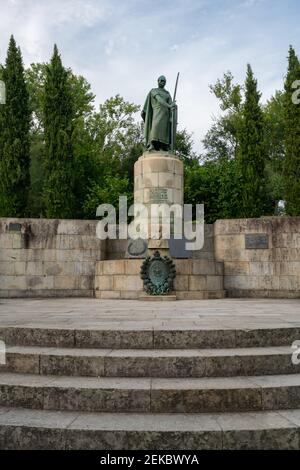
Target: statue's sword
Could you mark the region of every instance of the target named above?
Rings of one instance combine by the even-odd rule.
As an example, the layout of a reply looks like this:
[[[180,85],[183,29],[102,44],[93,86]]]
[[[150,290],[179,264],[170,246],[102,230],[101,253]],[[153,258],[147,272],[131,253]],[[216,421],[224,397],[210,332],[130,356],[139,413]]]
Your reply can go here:
[[[174,152],[175,150],[176,133],[177,121],[177,113],[175,108],[173,108],[171,114],[171,151]],[[177,89],[178,85],[179,78],[179,74],[178,72],[177,76],[174,93],[173,102],[177,101],[176,100]]]

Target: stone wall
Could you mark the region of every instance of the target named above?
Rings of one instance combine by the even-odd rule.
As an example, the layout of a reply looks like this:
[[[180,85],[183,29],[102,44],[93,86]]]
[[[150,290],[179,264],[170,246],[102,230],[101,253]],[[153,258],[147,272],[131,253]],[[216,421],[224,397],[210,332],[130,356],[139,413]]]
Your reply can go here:
[[[95,287],[95,273],[98,290],[111,290],[100,282],[100,272],[95,272],[98,261],[109,260],[124,260],[127,242],[123,240],[100,241],[95,237],[97,221],[29,219],[0,219],[0,297],[79,296],[93,297]],[[205,260],[224,262],[224,287],[229,297],[300,297],[300,218],[279,218],[270,218],[229,220],[219,220],[213,225],[205,225],[205,243],[202,250],[191,255],[193,260],[202,260],[200,269],[204,268]],[[207,272],[195,273],[194,269],[188,274],[179,269],[179,261],[176,288],[183,295],[188,276],[197,275],[220,276],[221,272]],[[136,273],[128,273],[125,268],[121,275],[136,275]],[[108,269],[113,267],[107,262]]]
[[[105,257],[105,242],[96,239],[96,221],[70,220],[22,219],[0,219],[0,297],[79,296],[93,297],[94,286],[95,263]]]
[[[224,262],[224,287],[227,291],[229,297],[300,297],[300,217],[291,218],[285,217],[274,217],[274,218],[219,220],[214,224],[214,239],[216,260]]]

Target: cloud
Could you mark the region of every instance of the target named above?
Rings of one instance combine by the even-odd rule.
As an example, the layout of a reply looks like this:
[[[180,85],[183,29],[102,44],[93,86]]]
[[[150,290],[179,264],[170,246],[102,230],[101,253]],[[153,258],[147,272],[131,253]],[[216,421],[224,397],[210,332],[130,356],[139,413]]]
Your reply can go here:
[[[173,94],[177,71],[181,73],[178,91],[179,121],[181,126],[193,132],[197,149],[201,148],[201,140],[212,123],[212,115],[218,113],[218,103],[209,91],[208,85],[214,82],[230,69],[238,82],[244,81],[247,62],[251,63],[264,99],[268,99],[276,88],[281,88],[285,71],[288,45],[292,43],[300,54],[298,19],[300,7],[296,0],[214,0],[148,0],[1,0],[0,21],[1,34],[0,47],[0,61],[4,60],[9,36],[13,33],[22,50],[26,66],[35,61],[48,61],[53,49],[54,42],[58,44],[64,64],[73,68],[74,72],[85,76],[90,81],[98,103],[118,93],[126,99],[142,105],[149,89],[156,85],[157,76],[164,74],[167,78],[167,88]]]

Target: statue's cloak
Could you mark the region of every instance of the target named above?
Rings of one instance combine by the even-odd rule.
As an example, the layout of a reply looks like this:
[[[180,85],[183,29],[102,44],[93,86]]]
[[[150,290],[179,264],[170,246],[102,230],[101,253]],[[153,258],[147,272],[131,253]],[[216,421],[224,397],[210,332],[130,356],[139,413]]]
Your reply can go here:
[[[155,98],[158,94],[170,104],[172,103],[171,95],[166,90],[162,90],[155,88],[148,93],[143,110],[143,113],[145,117],[144,134],[146,147],[150,146],[151,142],[154,141],[160,142],[166,145],[170,145],[171,141],[171,125],[170,118],[171,116],[168,108],[158,103]]]
[[[150,146],[150,136],[152,123],[153,117],[153,110],[151,102],[151,92],[154,90],[151,90],[148,94],[144,105],[143,112],[145,116],[144,131],[145,146],[148,147],[149,144]]]

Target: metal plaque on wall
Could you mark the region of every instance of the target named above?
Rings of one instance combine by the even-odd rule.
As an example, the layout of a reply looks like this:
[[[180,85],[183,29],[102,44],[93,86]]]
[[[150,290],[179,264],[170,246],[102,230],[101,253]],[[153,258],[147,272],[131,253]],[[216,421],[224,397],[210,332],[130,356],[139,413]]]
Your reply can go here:
[[[268,249],[269,247],[269,241],[268,234],[264,234],[261,233],[257,234],[245,234],[245,249]]]

